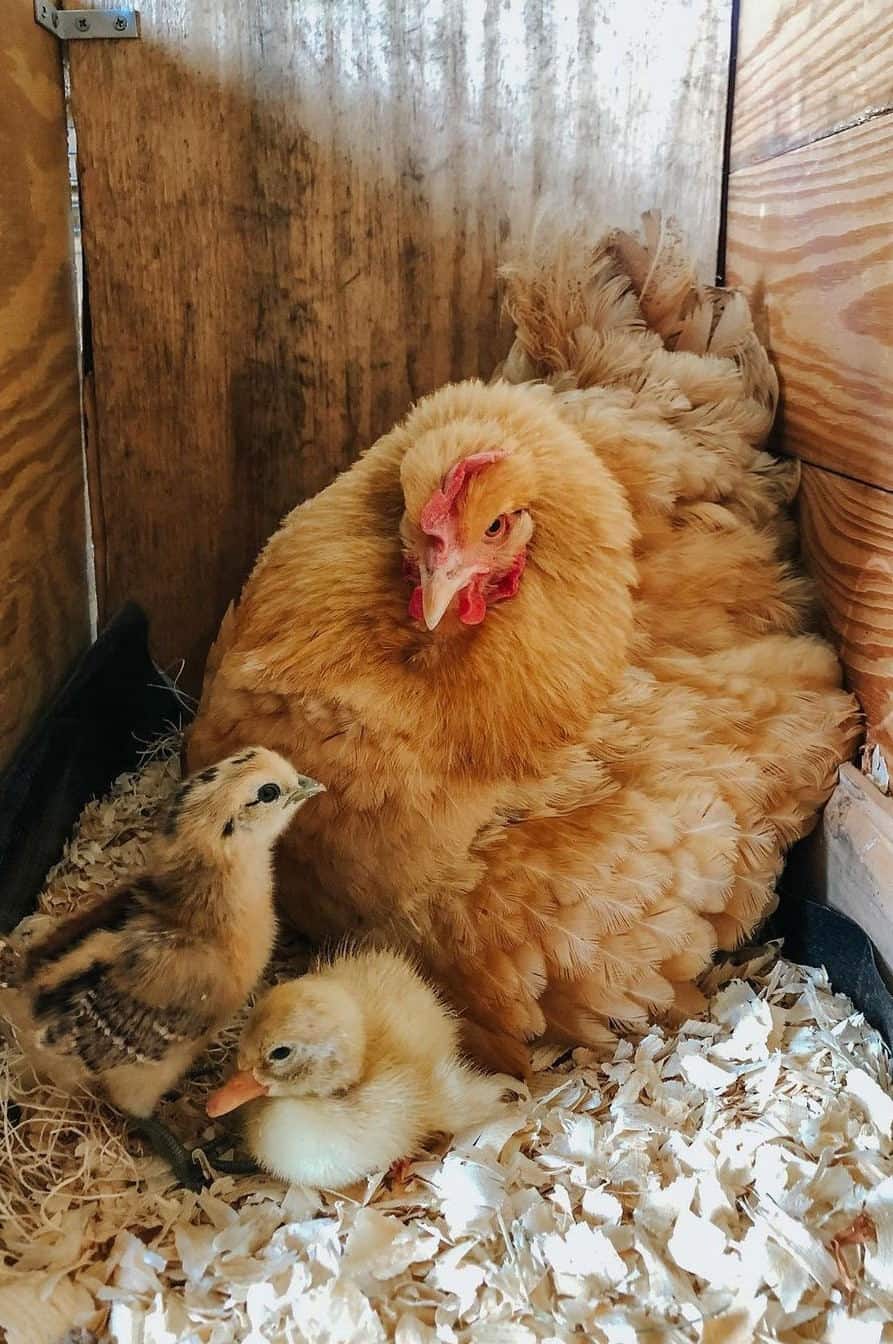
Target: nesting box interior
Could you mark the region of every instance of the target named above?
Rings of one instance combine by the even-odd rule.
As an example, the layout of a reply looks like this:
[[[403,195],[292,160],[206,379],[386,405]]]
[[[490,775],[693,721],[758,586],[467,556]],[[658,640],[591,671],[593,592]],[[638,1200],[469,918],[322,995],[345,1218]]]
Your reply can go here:
[[[148,612],[154,658],[194,694],[211,638],[264,541],[287,510],[325,485],[423,394],[452,379],[489,374],[507,348],[496,275],[498,263],[542,211],[629,227],[650,204],[676,216],[702,273],[746,287],[782,378],[777,444],[802,462],[800,517],[804,550],[850,682],[866,711],[871,785],[852,770],[808,859],[811,884],[866,925],[890,960],[884,890],[890,870],[891,806],[887,798],[890,529],[887,437],[890,424],[888,111],[893,97],[885,57],[891,19],[881,6],[746,0],[733,15],[731,0],[656,0],[628,9],[615,3],[380,6],[363,1],[290,7],[273,22],[233,6],[192,14],[165,0],[142,7],[140,40],[69,43],[72,140],[85,260],[74,299],[61,49],[16,0],[5,42],[4,88],[14,111],[5,126],[4,387],[3,593],[0,761],[8,762],[89,637],[91,604],[101,627],[128,600]],[[878,839],[871,847],[851,842],[849,822]]]
[[[754,950],[737,968],[715,970],[708,1020],[619,1045],[610,1062],[543,1047],[526,1108],[420,1164],[415,1187],[382,1176],[345,1199],[228,1179],[201,1195],[173,1196],[160,1169],[135,1161],[100,1109],[47,1100],[49,1120],[25,1139],[7,1124],[0,1203],[11,1229],[0,1277],[0,1318],[11,1344],[56,1344],[75,1325],[117,1341],[241,1339],[451,1341],[630,1339],[893,1341],[893,1114],[885,1048],[858,1010],[889,1038],[893,1025],[893,801],[890,796],[893,609],[893,185],[893,8],[835,0],[410,0],[143,2],[137,40],[60,40],[35,22],[31,0],[7,0],[0,55],[0,685],[0,928],[28,914],[42,890],[42,915],[70,910],[81,887],[111,885],[143,851],[147,815],[177,787],[177,740],[140,771],[140,751],[181,728],[221,621],[283,515],[328,485],[425,395],[452,381],[490,377],[512,344],[497,269],[536,227],[633,228],[652,206],[676,220],[703,281],[742,288],[779,375],[781,396],[772,449],[799,462],[798,529],[826,629],[865,717],[865,748],[848,764],[813,835],[796,847],[777,924],[791,959],[827,964],[833,982]],[[170,1106],[200,1140],[202,1083],[191,1082]],[[8,1116],[28,1099],[11,1054],[0,1079]],[[757,1157],[770,1116],[785,1157]],[[97,1244],[111,1247],[108,1272],[91,1268]],[[857,1148],[870,1177],[845,1165]]]

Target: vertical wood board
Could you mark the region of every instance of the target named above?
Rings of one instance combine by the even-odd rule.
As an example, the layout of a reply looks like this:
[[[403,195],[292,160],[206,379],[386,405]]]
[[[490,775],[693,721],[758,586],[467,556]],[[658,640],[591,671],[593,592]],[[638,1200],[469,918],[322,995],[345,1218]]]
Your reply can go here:
[[[729,279],[746,287],[762,313],[782,383],[781,445],[804,460],[799,507],[804,556],[818,584],[829,631],[865,713],[869,745],[878,746],[893,769],[893,277],[893,181],[889,167],[893,145],[893,5],[881,0],[740,0],[737,71],[731,133],[727,256]],[[893,803],[847,765],[818,830],[798,851],[808,888],[865,928],[890,963],[893,946],[888,935]]]
[[[804,467],[800,495],[800,517],[802,541],[807,563],[816,580],[830,627],[846,669],[849,683],[858,696],[866,715],[869,741],[878,743],[893,767],[893,494],[810,466]]]
[[[95,378],[94,474],[106,552],[101,582],[110,606],[134,597],[150,611],[157,653],[165,663],[184,655],[193,685],[223,609],[238,590],[260,545],[287,509],[327,484],[421,395],[452,379],[488,374],[505,349],[496,279],[497,264],[544,203],[597,233],[607,224],[636,224],[640,211],[655,204],[677,215],[709,279],[716,265],[731,0],[577,0],[545,5],[516,0],[265,0],[188,4],[183,0],[143,0],[140,43],[72,43],[72,82],[82,177],[85,249],[91,297]]]
[[[730,162],[733,170],[809,143],[893,109],[893,5],[887,0],[741,0],[738,37],[738,52]]]
[[[70,248],[70,206],[60,48],[54,38],[36,26],[29,0],[13,0],[4,7],[0,63],[0,239],[0,634],[0,768],[6,761],[88,637],[88,625],[83,482],[76,338]]]
[[[786,450],[814,464],[889,489],[893,486],[893,125],[893,114],[732,174],[730,179],[727,258],[730,283],[742,284],[765,313],[769,342],[782,380],[783,441]]]

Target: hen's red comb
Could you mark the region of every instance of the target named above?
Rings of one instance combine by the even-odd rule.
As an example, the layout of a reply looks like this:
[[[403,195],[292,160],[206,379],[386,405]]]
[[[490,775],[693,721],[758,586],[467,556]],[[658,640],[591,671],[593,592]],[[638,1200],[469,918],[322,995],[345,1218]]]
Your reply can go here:
[[[500,451],[488,451],[470,455],[456,463],[446,474],[442,487],[433,493],[420,514],[420,526],[423,532],[446,545],[454,529],[449,526],[451,509],[467,480],[488,466],[506,457],[507,453]]]

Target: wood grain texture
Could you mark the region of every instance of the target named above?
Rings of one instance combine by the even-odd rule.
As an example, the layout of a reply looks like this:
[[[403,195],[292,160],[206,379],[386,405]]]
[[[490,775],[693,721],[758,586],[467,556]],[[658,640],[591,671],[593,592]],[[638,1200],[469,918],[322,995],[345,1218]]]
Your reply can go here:
[[[889,766],[893,770],[893,494],[811,467],[803,468],[800,496],[800,519],[803,548],[807,563],[817,582],[830,628],[845,666],[849,683],[857,694],[867,717],[869,742],[881,745]]]
[[[85,251],[91,288],[96,394],[95,454],[104,532],[106,609],[128,595],[150,611],[157,655],[165,662],[185,655],[194,686],[210,639],[266,536],[289,507],[319,490],[423,394],[448,380],[490,371],[505,349],[495,274],[498,262],[543,202],[557,204],[562,219],[583,218],[594,233],[608,223],[632,224],[652,202],[678,215],[708,276],[715,270],[731,0],[575,0],[553,5],[517,0],[262,0],[197,5],[181,0],[142,0],[140,43],[73,43],[70,54],[82,176]]]
[[[893,41],[893,6],[886,0],[740,0],[738,51],[730,166],[733,170],[774,156],[862,122],[893,107],[893,64],[889,58]]]
[[[742,284],[764,310],[770,346],[782,380],[784,447],[804,460],[888,489],[893,488],[893,187],[893,118],[892,114],[732,175],[729,183],[728,268],[730,283]]]
[[[83,482],[76,342],[70,251],[69,214],[70,203],[59,43],[36,26],[28,0],[17,0],[4,8],[0,64],[0,240],[0,630],[0,768],[5,763],[88,636]]]

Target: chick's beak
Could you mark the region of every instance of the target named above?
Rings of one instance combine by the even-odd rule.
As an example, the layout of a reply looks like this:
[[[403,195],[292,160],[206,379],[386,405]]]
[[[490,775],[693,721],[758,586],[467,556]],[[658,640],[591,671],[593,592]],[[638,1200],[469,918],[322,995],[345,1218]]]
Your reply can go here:
[[[310,777],[299,776],[299,785],[287,796],[287,802],[294,803],[305,801],[326,791],[325,786]]]
[[[457,593],[473,578],[476,571],[473,566],[462,566],[456,569],[437,569],[422,573],[421,580],[423,617],[428,630],[434,630],[443,617]]]
[[[233,1075],[218,1089],[206,1099],[206,1112],[210,1117],[215,1118],[231,1112],[249,1101],[268,1094],[267,1086],[259,1082],[251,1072],[239,1071]]]

